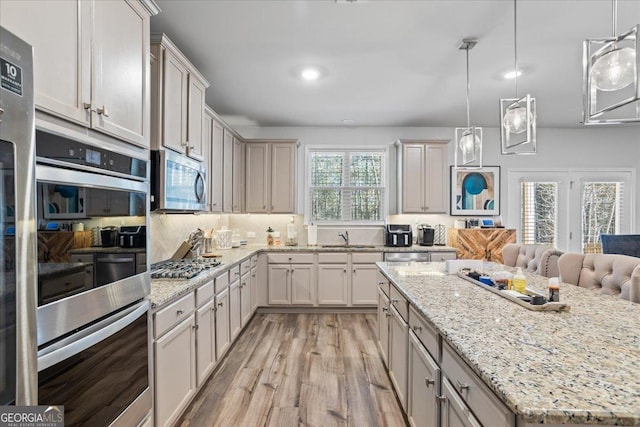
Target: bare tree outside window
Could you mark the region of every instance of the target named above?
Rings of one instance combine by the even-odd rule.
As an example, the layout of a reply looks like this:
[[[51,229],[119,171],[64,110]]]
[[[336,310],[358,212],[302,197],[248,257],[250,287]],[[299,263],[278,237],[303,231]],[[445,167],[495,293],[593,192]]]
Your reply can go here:
[[[582,244],[584,253],[602,253],[600,234],[614,234],[617,232],[619,220],[619,208],[622,183],[612,182],[588,182],[583,185],[582,192]]]
[[[557,196],[558,192],[557,183],[553,182],[522,182],[521,185],[521,226],[523,243],[530,244],[547,244],[556,246],[557,240]]]

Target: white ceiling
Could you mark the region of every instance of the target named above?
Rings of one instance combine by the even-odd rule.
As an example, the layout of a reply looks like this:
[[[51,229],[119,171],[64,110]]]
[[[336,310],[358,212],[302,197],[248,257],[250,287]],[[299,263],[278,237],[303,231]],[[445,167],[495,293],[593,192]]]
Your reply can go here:
[[[207,93],[207,103],[232,125],[255,124],[262,126],[341,126],[344,119],[354,120],[356,126],[464,126],[466,122],[465,101],[465,53],[457,48],[464,37],[477,37],[480,43],[470,52],[471,84],[471,125],[490,127],[499,126],[499,99],[515,97],[514,82],[502,79],[501,74],[513,67],[513,2],[508,0],[440,1],[361,0],[354,3],[339,4],[332,0],[290,1],[201,1],[155,0],[163,11],[151,21],[152,31],[166,33],[212,84]],[[529,93],[536,98],[539,127],[580,127],[582,106],[582,43],[584,39],[610,36],[612,31],[612,0],[519,0],[518,5],[518,61],[525,73],[519,80],[519,95]],[[619,0],[618,5],[618,33],[640,23],[640,0]],[[314,83],[302,82],[292,74],[295,68],[306,64],[315,64],[326,68],[327,76]]]

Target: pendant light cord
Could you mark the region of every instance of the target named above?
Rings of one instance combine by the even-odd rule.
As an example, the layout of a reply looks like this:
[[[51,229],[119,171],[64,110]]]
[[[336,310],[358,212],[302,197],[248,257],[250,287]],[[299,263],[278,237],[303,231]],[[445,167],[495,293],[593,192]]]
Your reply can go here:
[[[469,47],[467,46],[465,50],[466,50],[466,77],[467,83],[466,92],[467,122],[467,128],[470,128],[470,89],[469,66]]]
[[[613,38],[617,37],[617,0],[612,0],[612,22]]]
[[[515,85],[515,96],[516,100],[519,99],[518,94],[518,70],[517,47],[517,0],[514,0],[514,63]]]

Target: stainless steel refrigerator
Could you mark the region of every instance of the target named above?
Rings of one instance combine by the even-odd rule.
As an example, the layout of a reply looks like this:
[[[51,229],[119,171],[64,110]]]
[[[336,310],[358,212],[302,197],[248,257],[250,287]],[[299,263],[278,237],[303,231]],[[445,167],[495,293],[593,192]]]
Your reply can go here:
[[[33,62],[33,50],[31,46],[0,26],[0,171],[2,175],[0,182],[0,405],[37,405],[36,297],[37,267],[35,172]]]

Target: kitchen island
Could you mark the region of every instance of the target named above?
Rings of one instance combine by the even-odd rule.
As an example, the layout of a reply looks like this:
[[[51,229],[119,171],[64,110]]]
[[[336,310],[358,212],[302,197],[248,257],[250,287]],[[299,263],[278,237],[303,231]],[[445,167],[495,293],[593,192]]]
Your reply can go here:
[[[437,335],[439,348],[432,357],[442,366],[441,383],[456,384],[448,371],[446,357],[463,360],[464,367],[477,376],[492,393],[512,414],[491,425],[508,425],[514,422],[519,426],[540,424],[551,425],[569,424],[578,425],[640,425],[640,305],[611,296],[600,295],[569,284],[560,284],[560,300],[572,306],[569,312],[538,312],[528,310],[457,276],[446,274],[444,263],[423,264],[423,269],[409,264],[377,263],[383,275],[391,281],[391,290],[396,289],[408,302],[410,315],[416,312]],[[546,278],[528,273],[528,288],[547,293]],[[458,382],[456,388],[460,397],[469,392],[469,386]],[[472,412],[484,410],[471,407]]]

